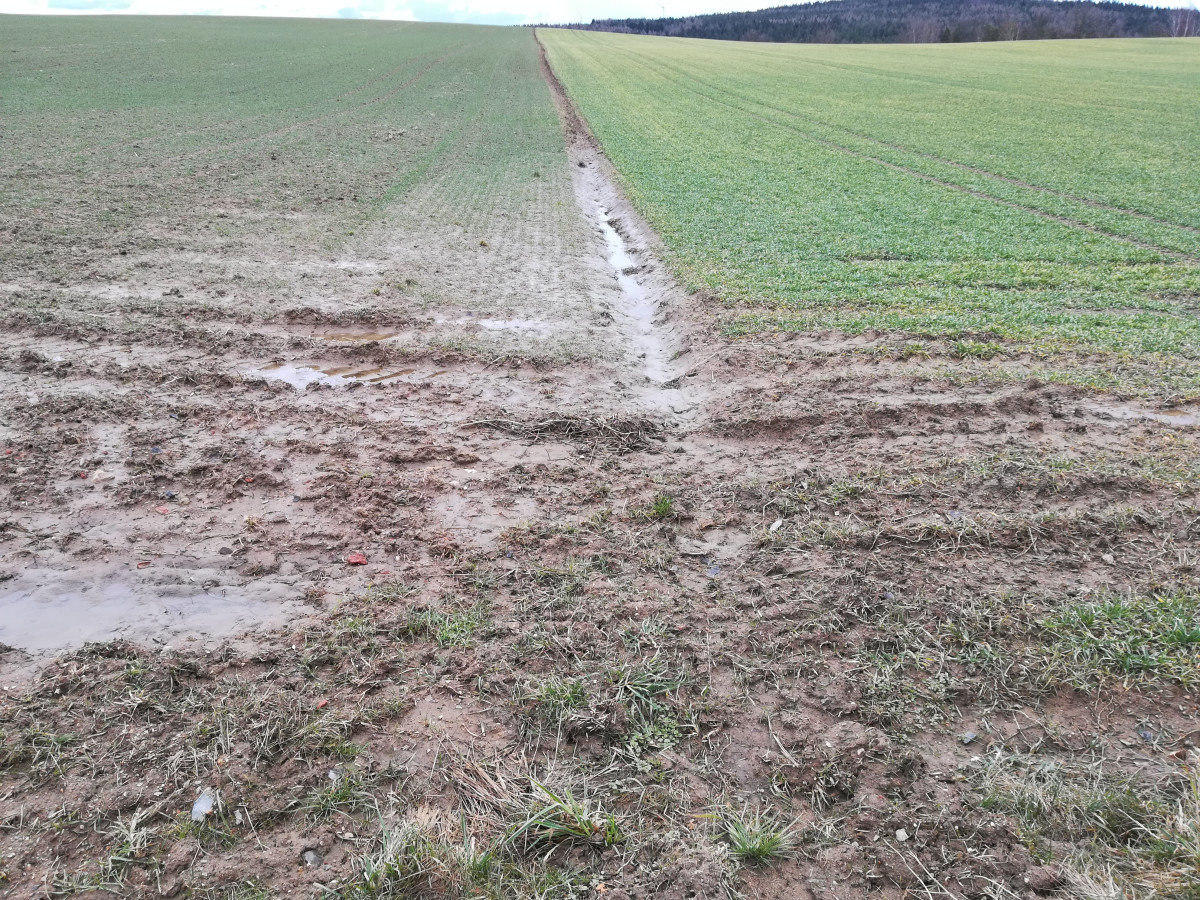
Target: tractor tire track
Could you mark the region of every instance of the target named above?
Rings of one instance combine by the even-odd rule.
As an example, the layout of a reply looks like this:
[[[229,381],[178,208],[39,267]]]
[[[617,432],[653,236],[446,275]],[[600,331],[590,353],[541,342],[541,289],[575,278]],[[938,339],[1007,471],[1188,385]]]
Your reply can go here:
[[[764,107],[787,117],[810,123],[819,127],[841,132],[876,145],[895,150],[1026,189],[1047,194],[1109,212],[1138,218],[1161,226],[1178,229],[1200,235],[1200,227],[1172,221],[1137,210],[1127,208],[1026,181],[1022,179],[994,172],[981,167],[959,162],[930,152],[912,148],[900,143],[884,140],[863,132],[755,99],[688,74],[669,64],[661,63],[661,65],[712,90],[726,94],[741,101]]]
[[[433,69],[455,53],[450,51],[435,59],[410,78],[386,94],[360,104],[285,126],[254,136],[210,147],[173,157],[167,157],[154,164],[127,170],[128,175],[149,172],[164,165],[192,159],[230,148],[267,141],[334,118],[383,103],[420,81]],[[176,177],[167,183],[176,184],[198,177],[198,173]],[[227,162],[245,158],[249,153],[242,153],[228,157]]]
[[[662,77],[689,92],[775,127],[788,131],[814,143],[954,191],[1051,221],[1185,262],[1200,265],[1200,257],[1192,254],[1129,236],[1103,227],[996,196],[848,146],[745,108],[717,94],[711,94],[697,88],[696,84],[709,86],[695,77],[680,74],[677,78],[668,73],[677,71],[671,66],[640,61]]]

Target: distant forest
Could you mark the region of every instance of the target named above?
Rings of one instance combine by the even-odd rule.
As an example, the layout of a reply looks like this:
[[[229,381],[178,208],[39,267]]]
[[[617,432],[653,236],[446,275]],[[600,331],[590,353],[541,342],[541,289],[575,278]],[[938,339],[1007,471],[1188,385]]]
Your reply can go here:
[[[1169,9],[1114,2],[1035,0],[831,0],[822,2],[765,9],[752,12],[721,13],[680,18],[605,19],[565,27],[622,33],[740,41],[829,43],[966,42],[1037,39],[1194,36],[1200,33],[1200,14],[1194,9]]]

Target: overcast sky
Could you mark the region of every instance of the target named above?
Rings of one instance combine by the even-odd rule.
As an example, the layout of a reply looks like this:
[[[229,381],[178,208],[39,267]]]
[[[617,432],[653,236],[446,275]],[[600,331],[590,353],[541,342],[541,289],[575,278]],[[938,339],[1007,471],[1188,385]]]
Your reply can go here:
[[[0,0],[0,13],[47,13],[198,14],[364,18],[490,24],[512,24],[589,21],[594,18],[639,16],[679,15],[757,9],[780,4],[787,0],[618,0]]]

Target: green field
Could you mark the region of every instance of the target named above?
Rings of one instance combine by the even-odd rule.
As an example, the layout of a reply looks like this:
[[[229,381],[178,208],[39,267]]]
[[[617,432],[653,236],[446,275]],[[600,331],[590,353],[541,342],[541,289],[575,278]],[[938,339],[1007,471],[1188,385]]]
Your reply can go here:
[[[73,328],[100,322],[122,330],[173,330],[184,317],[270,320],[315,307],[322,315],[400,320],[438,310],[442,317],[534,317],[551,301],[562,326],[529,351],[554,355],[583,352],[572,323],[587,316],[596,295],[578,261],[590,236],[576,210],[559,120],[539,68],[536,42],[530,30],[404,23],[196,18],[5,17],[0,62],[6,139],[0,141],[0,233],[14,236],[0,257],[0,279],[22,290],[4,303],[8,314]],[[108,284],[135,273],[133,296],[113,297]],[[504,347],[508,336],[500,333],[472,337],[475,345]],[[462,342],[449,327],[428,340]],[[349,283],[337,262],[352,265],[361,278]],[[184,300],[162,299],[174,287]]]
[[[392,23],[376,25],[346,22],[139,18],[129,22],[81,18],[66,20],[6,17],[3,59],[0,63],[7,131],[22,138],[2,144],[0,163],[8,175],[3,205],[78,204],[91,196],[36,195],[25,183],[31,179],[74,178],[86,192],[155,186],[170,177],[180,181],[167,198],[184,204],[237,178],[241,204],[303,205],[345,197],[328,227],[360,223],[380,214],[382,206],[434,177],[454,180],[454,195],[502,194],[516,190],[511,168],[528,184],[540,166],[552,179],[564,160],[557,120],[538,73],[531,37],[523,31]]]
[[[962,46],[787,46],[689,41],[543,29],[539,34],[557,73],[615,164],[629,192],[668,245],[673,265],[692,289],[707,288],[732,306],[723,326],[732,334],[773,330],[880,329],[918,336],[974,340],[966,349],[1003,339],[1015,350],[1169,354],[1177,367],[1199,357],[1200,231],[1200,43],[1193,41],[1034,42]]]

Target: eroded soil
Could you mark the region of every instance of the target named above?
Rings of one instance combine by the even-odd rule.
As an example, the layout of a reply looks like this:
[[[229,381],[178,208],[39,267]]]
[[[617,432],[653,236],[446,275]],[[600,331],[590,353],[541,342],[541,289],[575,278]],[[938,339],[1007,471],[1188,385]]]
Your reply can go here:
[[[1032,838],[998,797],[983,760],[1102,761],[1106,772],[1176,785],[1195,764],[1196,695],[1169,678],[1123,678],[1100,666],[1071,670],[1071,648],[1046,620],[1092,598],[1192,585],[1200,546],[1195,415],[1036,381],[953,378],[942,364],[871,352],[886,336],[819,334],[728,343],[707,329],[709,300],[683,295],[655,260],[653,239],[617,191],[604,161],[564,106],[581,241],[573,268],[590,286],[544,292],[539,268],[528,300],[486,312],[435,305],[420,323],[392,316],[386,290],[348,316],[338,286],[394,264],[389,249],[317,274],[326,303],[288,321],[175,284],[200,263],[141,251],[143,309],[76,315],[69,297],[96,294],[85,264],[63,268],[60,300],[28,270],[6,290],[8,326],[0,340],[2,454],[0,883],[14,898],[103,890],[130,896],[526,896],[685,897],[1032,896],[1060,891],[1088,895],[1069,866],[1073,837]],[[758,813],[790,827],[790,851],[762,868],[731,852],[728,818]],[[363,871],[403,837],[411,866],[375,883]],[[284,290],[309,291],[303,264],[277,265],[270,276]],[[496,345],[413,340],[443,327]],[[569,796],[587,811],[583,833],[551,801]],[[588,351],[566,361],[545,347],[565,334]],[[130,270],[110,261],[112,293],[133,291]],[[227,271],[261,269],[258,259],[216,257]],[[487,847],[497,854],[483,877],[467,864]],[[557,824],[539,831],[527,824],[539,811]],[[191,814],[206,791],[213,811]],[[490,267],[472,282],[486,293]]]

